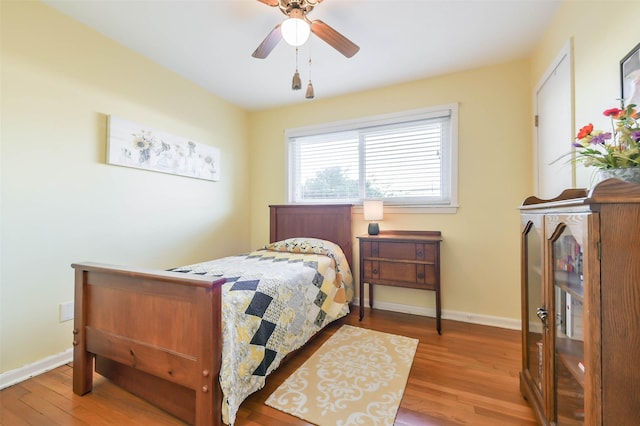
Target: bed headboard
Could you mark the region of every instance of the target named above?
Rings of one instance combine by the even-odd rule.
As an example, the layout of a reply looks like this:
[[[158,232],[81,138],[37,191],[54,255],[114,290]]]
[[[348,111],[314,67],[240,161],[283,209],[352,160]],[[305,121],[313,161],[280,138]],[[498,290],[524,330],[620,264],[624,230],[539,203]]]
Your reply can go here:
[[[321,238],[338,244],[343,250],[351,268],[354,268],[353,261],[351,216],[352,204],[318,205],[305,204],[307,205],[270,205],[270,242],[297,237]]]

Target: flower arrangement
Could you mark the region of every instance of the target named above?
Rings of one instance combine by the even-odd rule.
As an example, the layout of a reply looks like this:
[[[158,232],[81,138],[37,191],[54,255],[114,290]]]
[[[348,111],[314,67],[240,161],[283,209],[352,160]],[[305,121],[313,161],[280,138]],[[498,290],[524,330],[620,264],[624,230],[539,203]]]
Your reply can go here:
[[[590,123],[580,129],[573,144],[578,149],[574,160],[588,166],[593,166],[599,169],[611,169],[633,167],[640,167],[640,115],[633,103],[625,107],[623,103],[620,108],[611,108],[604,111],[603,115],[610,117],[612,126],[612,132],[606,132],[602,130],[594,130],[594,126]]]

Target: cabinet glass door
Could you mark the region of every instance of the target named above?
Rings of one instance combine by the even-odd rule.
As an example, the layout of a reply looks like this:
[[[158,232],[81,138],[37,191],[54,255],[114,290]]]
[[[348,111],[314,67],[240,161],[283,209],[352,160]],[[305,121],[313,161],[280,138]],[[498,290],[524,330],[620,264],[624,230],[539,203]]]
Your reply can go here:
[[[543,340],[544,325],[542,320],[546,318],[545,307],[543,301],[542,249],[543,239],[541,225],[536,226],[536,222],[540,222],[539,216],[528,223],[524,234],[526,249],[525,265],[526,283],[526,316],[527,330],[525,335],[527,352],[525,368],[529,373],[539,393],[540,400],[544,402],[543,368],[544,362]]]
[[[584,376],[583,311],[584,292],[583,269],[583,248],[572,233],[570,227],[564,227],[552,243],[553,261],[553,279],[555,326],[554,352],[555,358],[555,391],[556,425],[580,425],[584,423]]]

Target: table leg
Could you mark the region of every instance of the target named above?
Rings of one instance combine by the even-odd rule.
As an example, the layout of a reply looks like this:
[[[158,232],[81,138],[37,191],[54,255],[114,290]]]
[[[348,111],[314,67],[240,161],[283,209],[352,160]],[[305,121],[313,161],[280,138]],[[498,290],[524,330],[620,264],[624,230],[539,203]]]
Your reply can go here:
[[[442,334],[441,329],[441,305],[440,290],[438,287],[436,290],[436,314],[437,330],[439,335],[441,335]]]
[[[364,316],[364,283],[361,277],[359,285],[359,319],[361,322]]]

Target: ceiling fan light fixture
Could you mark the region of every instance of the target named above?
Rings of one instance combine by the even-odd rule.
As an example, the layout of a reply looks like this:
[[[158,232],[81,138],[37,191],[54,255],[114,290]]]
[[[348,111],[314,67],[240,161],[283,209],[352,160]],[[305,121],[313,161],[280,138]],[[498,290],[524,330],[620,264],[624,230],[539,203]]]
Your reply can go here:
[[[282,37],[285,41],[287,43],[292,46],[301,46],[308,40],[310,33],[310,27],[307,22],[300,18],[294,17],[290,17],[283,22],[280,29]]]

